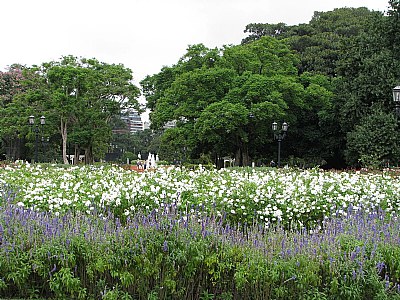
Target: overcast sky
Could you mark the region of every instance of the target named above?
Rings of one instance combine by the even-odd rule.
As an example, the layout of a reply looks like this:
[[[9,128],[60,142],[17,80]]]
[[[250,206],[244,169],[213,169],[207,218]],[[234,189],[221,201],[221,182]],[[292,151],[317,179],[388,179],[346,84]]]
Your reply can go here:
[[[364,6],[370,9],[385,12],[389,5],[387,0],[263,0],[103,0],[6,0],[1,3],[0,17],[2,22],[0,56],[0,70],[4,70],[9,64],[18,63],[29,66],[58,59],[62,56],[67,55],[89,58],[94,58],[107,63],[121,63],[132,70],[136,84],[146,76],[159,72],[162,66],[175,64],[185,52],[188,45],[201,43],[210,48],[219,47],[229,44],[238,44],[246,36],[243,31],[248,23],[274,23],[283,22],[289,25],[308,23],[315,11],[327,11],[342,7],[359,7]]]

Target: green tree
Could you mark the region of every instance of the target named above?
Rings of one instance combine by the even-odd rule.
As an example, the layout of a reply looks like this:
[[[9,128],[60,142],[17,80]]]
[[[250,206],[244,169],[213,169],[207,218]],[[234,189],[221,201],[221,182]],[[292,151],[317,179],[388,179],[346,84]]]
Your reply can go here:
[[[151,76],[146,76],[140,83],[143,95],[146,99],[146,107],[151,110],[154,110],[158,99],[162,97],[162,95],[166,89],[170,86],[177,76],[178,72],[175,67],[168,67],[164,66],[159,73],[155,74]]]
[[[329,77],[322,75],[315,75],[307,72],[300,75],[299,82],[302,87],[302,98],[304,105],[292,113],[296,118],[290,122],[292,125],[288,133],[290,137],[286,142],[286,148],[292,156],[301,158],[307,163],[315,165],[321,165],[334,159],[335,151],[339,146],[337,136],[331,134],[339,130],[336,120],[333,119],[333,99],[334,95],[331,81]]]
[[[2,87],[3,96],[2,100],[2,104],[0,108],[0,133],[3,142],[7,150],[7,157],[11,159],[28,159],[30,155],[28,151],[33,148],[35,138],[35,134],[28,125],[28,116],[33,115],[38,119],[44,113],[46,105],[44,100],[46,96],[42,88],[44,79],[30,68],[13,65],[11,71],[15,76],[8,77],[7,84]],[[42,132],[43,136],[47,134],[47,125],[46,127],[46,132]]]
[[[65,57],[59,62],[44,63],[42,66],[40,71],[48,78],[48,86],[45,87],[49,90],[49,95],[48,99],[49,103],[50,113],[54,115],[58,115],[59,121],[59,130],[62,141],[62,158],[64,163],[68,165],[67,152],[67,143],[69,127],[75,122],[77,122],[77,117],[79,114],[82,107],[79,103],[82,99],[86,91],[84,81],[86,73],[85,70],[78,66],[77,58],[69,56],[70,57]]]
[[[73,144],[76,157],[84,151],[86,163],[91,163],[95,158],[103,158],[112,135],[110,121],[114,115],[119,115],[124,108],[133,107],[140,111],[141,109],[137,100],[140,93],[139,89],[132,83],[132,71],[122,65],[101,63],[95,59],[81,59],[71,56],[65,56],[59,61],[55,61],[23,69],[22,75],[18,69],[8,74],[2,74],[0,84],[2,85],[0,101],[1,126],[0,135],[3,140],[13,141],[27,137],[27,146],[31,148],[36,135],[29,128],[27,124],[28,116],[33,115],[37,117],[44,115],[47,121],[41,133],[45,139],[49,138],[50,146],[55,146],[61,140],[62,161],[67,164],[67,144]],[[10,155],[17,159],[19,155]]]
[[[21,150],[20,121],[19,117],[20,113],[13,103],[15,96],[23,91],[22,80],[23,80],[22,67],[18,65],[13,65],[5,72],[0,72],[0,130],[1,144],[7,158],[10,159],[17,159],[21,158]]]
[[[199,144],[199,142],[196,138],[193,133],[194,132],[193,123],[186,123],[181,125],[178,127],[170,128],[166,129],[160,137],[159,144],[159,151],[160,157],[164,160],[168,160],[176,163],[179,161],[184,163],[189,161]]]
[[[400,76],[400,67],[398,41],[394,33],[398,28],[399,9],[394,0],[388,2],[391,6],[387,15],[380,13],[375,14],[369,18],[362,33],[352,40],[337,63],[337,72],[339,76],[335,81],[335,113],[339,122],[342,132],[353,137],[354,133],[359,131],[358,126],[363,126],[362,121],[370,115],[375,107],[379,107],[384,112],[388,114],[392,113],[394,106],[391,94],[392,88],[398,84]],[[348,149],[346,156],[348,163],[354,163],[362,157],[365,161],[365,155],[354,151],[354,149]],[[395,153],[394,149],[388,154],[386,150],[380,155],[376,155],[377,159],[395,159]],[[393,137],[390,127],[379,126],[385,134]],[[351,143],[346,143],[349,148]],[[393,146],[394,142],[389,144]]]
[[[77,157],[82,149],[85,155],[85,163],[91,163],[94,159],[94,154],[100,158],[106,150],[111,136],[111,129],[109,125],[112,116],[120,113],[122,109],[129,107],[140,109],[137,99],[140,90],[132,82],[132,71],[120,65],[101,63],[95,59],[80,59],[70,56],[66,56],[59,62],[53,62],[42,65],[42,71],[48,80],[49,98],[52,112],[59,116],[59,128],[62,139],[62,152],[64,163],[68,163],[66,154],[68,131],[71,131],[71,140],[75,146],[75,156]]]
[[[293,124],[297,122],[297,114],[305,109],[311,114],[324,107],[328,92],[324,86],[319,87],[317,78],[312,82],[312,74],[307,85],[303,84],[297,74],[298,57],[292,53],[285,43],[271,37],[264,37],[254,42],[235,46],[226,46],[220,51],[206,49],[201,45],[189,48],[188,53],[175,65],[169,69],[164,68],[160,73],[146,79],[146,93],[151,99],[150,107],[152,110],[150,116],[153,128],[161,128],[169,121],[176,121],[177,129],[167,131],[161,139],[161,149],[172,152],[171,144],[178,148],[190,145],[188,153],[198,158],[209,154],[214,157],[235,156],[237,165],[249,165],[250,158],[265,157],[265,146],[272,142],[270,125],[274,119],[285,119]],[[152,84],[166,74],[166,69],[171,76],[169,79],[164,78],[161,85]],[[318,96],[320,101],[312,101],[306,97]],[[167,148],[163,143],[169,143]]]
[[[353,39],[364,33],[367,28],[369,23],[375,18],[381,16],[380,12],[371,11],[364,7],[359,8],[339,8],[326,12],[315,12],[309,23],[289,26],[283,23],[273,24],[249,24],[244,31],[251,34],[241,42],[246,43],[257,40],[264,36],[271,36],[281,40],[285,40],[300,56],[301,62],[299,66],[300,73],[307,72],[315,72],[335,77],[337,74],[336,69],[336,65],[345,51],[353,46]]]
[[[328,102],[324,101],[311,108],[296,111],[295,121],[291,120],[291,125],[285,149],[289,150],[294,156],[313,157],[338,163],[343,160],[346,135],[366,112],[371,104],[389,98],[381,92],[386,90],[382,85],[388,85],[387,71],[393,68],[390,57],[393,57],[384,45],[389,43],[384,41],[387,32],[391,31],[392,40],[396,35],[396,22],[385,23],[383,13],[362,8],[340,8],[325,12],[315,12],[309,23],[290,26],[281,23],[275,24],[249,24],[244,31],[251,34],[242,42],[257,40],[266,35],[286,42],[299,56],[298,72],[311,79],[310,74],[322,74],[331,77],[329,85],[323,84],[324,89],[318,92],[318,88],[309,85],[308,80],[301,80],[306,92],[305,100],[308,104],[311,99],[330,98]],[[296,144],[291,143],[292,136],[296,140]],[[387,30],[390,23],[393,30]],[[396,15],[394,8],[392,15]]]
[[[280,37],[284,37],[286,33],[290,32],[291,28],[292,27],[288,26],[284,23],[280,22],[281,23],[274,24],[264,23],[266,24],[260,23],[252,23],[247,25],[244,31],[245,33],[249,33],[249,34],[246,38],[242,39],[242,44],[244,44],[252,42],[261,39],[261,37],[266,36],[274,37],[276,38]]]
[[[249,138],[246,128],[249,122],[249,112],[243,104],[239,103],[231,103],[225,100],[223,101],[212,103],[203,110],[195,125],[195,130],[200,141],[213,146],[214,153],[218,158],[235,152],[239,165],[249,165],[248,144]]]
[[[337,73],[336,67],[337,63],[348,49],[352,47],[354,39],[365,32],[367,23],[381,14],[378,12],[374,12],[362,7],[363,8],[339,8],[332,11],[324,12],[316,12],[307,26],[310,28],[304,32],[304,24],[302,30],[305,34],[293,34],[288,40],[292,48],[300,54],[301,60],[300,73],[305,71],[321,73],[332,77],[336,77]],[[298,33],[298,30],[294,28],[293,33]]]
[[[355,165],[359,163],[366,167],[380,167],[384,160],[391,160],[393,163],[398,161],[400,153],[399,148],[399,137],[398,121],[393,114],[384,112],[381,108],[375,106],[370,109],[370,114],[363,116],[359,123],[352,131],[347,134],[347,145],[346,158],[350,164]]]

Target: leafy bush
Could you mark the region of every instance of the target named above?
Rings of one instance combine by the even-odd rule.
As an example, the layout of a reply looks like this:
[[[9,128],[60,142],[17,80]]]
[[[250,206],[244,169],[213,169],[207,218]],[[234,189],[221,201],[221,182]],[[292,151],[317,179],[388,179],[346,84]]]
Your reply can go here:
[[[267,227],[262,223],[244,227],[240,224],[234,226],[226,222],[223,217],[211,216],[200,217],[197,212],[185,214],[172,205],[148,214],[136,213],[123,224],[111,214],[100,216],[95,212],[90,215],[70,211],[60,218],[50,213],[21,208],[6,202],[0,209],[0,297],[77,299],[399,299],[400,257],[398,229],[400,225],[400,219],[390,217],[383,211],[348,213],[347,217],[326,219],[320,228],[292,230],[285,229],[278,224]]]

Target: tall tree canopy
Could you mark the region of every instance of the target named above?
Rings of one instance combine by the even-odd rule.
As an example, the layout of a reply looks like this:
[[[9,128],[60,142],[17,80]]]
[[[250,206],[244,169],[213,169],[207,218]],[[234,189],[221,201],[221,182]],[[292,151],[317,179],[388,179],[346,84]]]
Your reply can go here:
[[[99,159],[103,156],[108,146],[111,134],[111,129],[109,125],[112,116],[119,114],[124,108],[133,107],[140,110],[137,99],[140,93],[139,89],[132,82],[132,71],[122,65],[102,63],[95,59],[89,59],[66,56],[59,61],[54,61],[30,68],[24,70],[24,79],[22,83],[25,89],[7,101],[2,112],[6,120],[10,121],[10,117],[18,108],[20,117],[24,121],[14,122],[19,128],[18,132],[23,132],[28,136],[28,140],[32,140],[32,133],[27,128],[26,124],[28,116],[32,114],[38,116],[45,115],[47,119],[46,134],[61,137],[61,145],[63,162],[68,164],[67,153],[67,142],[74,144],[76,156],[83,150],[87,164],[93,161],[95,154]]]
[[[170,121],[176,121],[177,127],[168,131],[180,131],[185,128],[187,139],[191,141],[189,150],[192,155],[199,157],[207,153],[215,157],[234,156],[238,165],[248,165],[251,159],[264,157],[266,146],[271,143],[271,135],[270,124],[275,120],[287,120],[293,124],[299,122],[296,114],[303,110],[313,113],[328,104],[323,101],[309,101],[311,93],[321,92],[320,98],[329,101],[331,95],[326,86],[319,85],[318,80],[312,80],[313,75],[309,74],[309,82],[302,81],[297,74],[298,57],[288,48],[287,44],[272,37],[263,37],[258,40],[244,45],[227,46],[222,49],[208,49],[201,45],[190,46],[188,51],[176,65],[164,69],[159,73],[145,79],[142,83],[146,90],[145,95],[150,99],[148,107],[153,110],[150,115],[153,128],[160,128]],[[181,136],[169,134],[170,138]]]
[[[249,24],[244,31],[251,34],[241,42],[245,43],[258,39],[264,35],[273,36],[288,43],[299,55],[301,62],[298,69],[300,74],[309,72],[313,74],[321,74],[329,76],[332,84],[330,89],[333,93],[332,104],[329,109],[324,111],[323,124],[320,132],[309,131],[310,120],[315,121],[311,118],[298,117],[303,121],[300,128],[309,137],[313,135],[317,144],[324,144],[338,161],[346,156],[344,149],[352,146],[346,142],[350,136],[360,136],[355,134],[350,134],[365,117],[371,113],[373,105],[377,104],[387,113],[391,113],[393,106],[390,94],[393,87],[398,85],[400,73],[399,41],[399,0],[389,0],[389,8],[385,16],[382,12],[371,11],[366,8],[341,8],[326,12],[316,12],[309,23],[292,26],[287,26],[281,23],[277,24]],[[347,163],[355,163],[354,150],[352,156],[346,155]],[[395,160],[395,152],[392,151],[392,160]],[[312,146],[313,152],[318,149]],[[293,151],[297,151],[298,147],[294,147]],[[304,137],[299,140],[304,142]]]
[[[139,110],[137,99],[140,90],[132,84],[132,71],[120,65],[101,63],[95,59],[79,59],[69,56],[64,58],[60,61],[42,65],[42,71],[48,79],[48,87],[50,91],[50,107],[59,118],[59,128],[63,142],[63,158],[66,163],[66,151],[68,127],[72,125],[71,138],[78,156],[81,149],[85,151],[85,159],[89,162],[93,161],[93,149],[104,153],[110,139],[111,129],[108,125],[112,116],[120,113],[122,109],[133,106]]]
[[[400,83],[400,64],[399,47],[396,43],[400,41],[397,34],[399,29],[398,20],[400,12],[398,2],[391,1],[391,8],[386,16],[380,14],[370,18],[365,27],[364,32],[353,39],[351,46],[346,49],[337,65],[338,77],[336,81],[336,112],[342,132],[347,135],[347,163],[354,163],[355,159],[354,153],[358,153],[358,160],[366,155],[371,156],[371,149],[375,150],[374,157],[389,159],[393,162],[397,161],[399,157],[397,151],[387,151],[380,153],[380,148],[369,144],[364,153],[351,151],[357,143],[356,139],[361,137],[359,133],[362,128],[371,128],[365,125],[368,120],[378,120],[378,116],[372,119],[367,116],[375,114],[374,109],[376,107],[383,111],[380,115],[385,114],[393,114],[392,88]],[[393,131],[394,126],[383,126],[383,122],[375,125],[387,136],[398,137]],[[399,143],[391,141],[390,145],[394,146]],[[374,141],[378,145],[380,141]]]
[[[337,75],[336,66],[337,62],[346,51],[346,49],[353,47],[353,40],[360,35],[369,30],[369,24],[382,16],[382,12],[377,12],[371,11],[364,7],[359,8],[337,8],[332,11],[322,12],[315,12],[309,23],[290,26],[283,23],[273,24],[268,24],[256,23],[247,25],[244,32],[250,34],[242,40],[243,44],[259,39],[263,36],[271,36],[281,40],[286,40],[292,49],[296,51],[300,56],[301,62],[299,66],[299,72],[316,72],[334,77]]]

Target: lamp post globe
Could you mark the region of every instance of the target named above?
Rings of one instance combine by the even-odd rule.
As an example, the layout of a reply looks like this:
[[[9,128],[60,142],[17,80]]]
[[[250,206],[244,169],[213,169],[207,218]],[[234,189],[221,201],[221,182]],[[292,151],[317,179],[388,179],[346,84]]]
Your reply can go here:
[[[282,126],[282,130],[283,132],[287,132],[288,128],[288,124],[285,122],[283,122]]]
[[[272,129],[274,133],[278,130],[278,126],[277,122],[273,122],[272,125]]]

